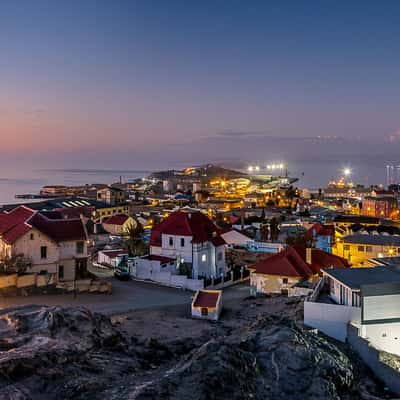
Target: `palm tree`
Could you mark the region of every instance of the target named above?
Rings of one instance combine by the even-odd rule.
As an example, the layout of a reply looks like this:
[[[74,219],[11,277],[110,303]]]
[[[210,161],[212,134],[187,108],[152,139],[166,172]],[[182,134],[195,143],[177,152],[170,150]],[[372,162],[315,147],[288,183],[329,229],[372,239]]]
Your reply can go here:
[[[144,255],[148,253],[148,245],[143,241],[142,237],[144,230],[142,224],[137,220],[135,225],[132,225],[127,228],[127,235],[125,240],[123,244],[125,248],[129,251],[130,256],[140,256]]]

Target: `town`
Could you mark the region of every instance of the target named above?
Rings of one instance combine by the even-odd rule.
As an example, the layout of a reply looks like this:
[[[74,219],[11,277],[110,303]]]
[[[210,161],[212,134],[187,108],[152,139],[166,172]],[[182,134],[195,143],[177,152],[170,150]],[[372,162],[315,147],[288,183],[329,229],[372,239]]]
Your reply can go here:
[[[400,400],[400,51],[400,1],[385,1],[101,0],[2,0],[0,8],[0,345],[0,400]]]
[[[276,163],[265,167],[249,166],[245,172],[210,164],[154,173],[145,178],[105,185],[92,183],[79,187],[57,185],[42,187],[36,200],[20,204],[3,205],[0,214],[0,303],[5,316],[8,308],[32,304],[51,306],[80,306],[115,317],[147,309],[142,324],[154,323],[153,313],[164,307],[164,318],[173,320],[177,309],[182,309],[182,315],[194,320],[224,321],[231,311],[250,307],[249,298],[273,312],[278,310],[308,331],[348,345],[384,385],[393,393],[400,392],[400,237],[399,212],[400,186],[392,181],[387,187],[354,185],[348,168],[324,189],[313,190],[299,187],[297,179],[289,177],[286,164]]]

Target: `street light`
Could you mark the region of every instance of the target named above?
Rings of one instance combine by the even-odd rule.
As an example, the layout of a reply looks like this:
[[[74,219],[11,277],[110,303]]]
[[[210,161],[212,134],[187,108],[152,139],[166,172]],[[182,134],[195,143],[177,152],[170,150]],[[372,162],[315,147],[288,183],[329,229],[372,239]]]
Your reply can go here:
[[[351,169],[347,167],[345,168],[344,168],[343,172],[345,176],[349,176],[351,173]]]

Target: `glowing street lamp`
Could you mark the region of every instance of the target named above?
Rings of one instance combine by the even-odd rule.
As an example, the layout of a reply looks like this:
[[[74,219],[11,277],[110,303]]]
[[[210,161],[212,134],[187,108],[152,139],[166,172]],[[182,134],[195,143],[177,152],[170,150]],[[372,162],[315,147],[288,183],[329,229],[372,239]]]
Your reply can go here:
[[[345,176],[349,176],[351,173],[351,169],[347,167],[345,168],[344,168],[343,172]]]
[[[253,166],[249,166],[248,169],[249,172],[253,172]]]

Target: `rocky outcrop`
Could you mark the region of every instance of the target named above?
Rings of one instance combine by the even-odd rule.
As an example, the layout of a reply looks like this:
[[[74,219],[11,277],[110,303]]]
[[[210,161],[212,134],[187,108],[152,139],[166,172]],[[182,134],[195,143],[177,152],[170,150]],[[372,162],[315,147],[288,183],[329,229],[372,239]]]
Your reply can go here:
[[[352,364],[347,357],[335,347],[324,340],[289,324],[275,325],[264,321],[253,326],[243,334],[239,330],[224,338],[211,340],[190,354],[156,381],[148,382],[133,391],[130,398],[139,400],[156,399],[179,399],[190,398],[194,400],[223,399],[237,400],[242,399],[340,399],[340,394],[349,390],[353,382]]]
[[[80,391],[85,384],[85,376],[91,375],[87,371],[100,371],[107,366],[112,359],[108,354],[114,354],[123,353],[126,348],[126,340],[112,325],[109,319],[100,314],[95,314],[83,308],[37,307],[27,307],[0,313],[0,399],[31,399],[36,391],[49,390],[46,398],[51,398],[52,384],[59,397],[65,392],[65,398]],[[97,386],[90,382],[92,390]]]
[[[260,313],[255,316],[248,312],[245,317],[235,316],[233,324],[211,324],[206,336],[200,334],[192,340],[178,338],[164,342],[148,337],[144,340],[122,334],[106,317],[81,308],[39,307],[27,307],[0,312],[0,400],[106,399],[111,400],[189,399],[196,400],[296,399],[341,399],[370,398],[371,382],[360,384],[360,368],[354,368],[351,360],[333,344],[288,320]]]

